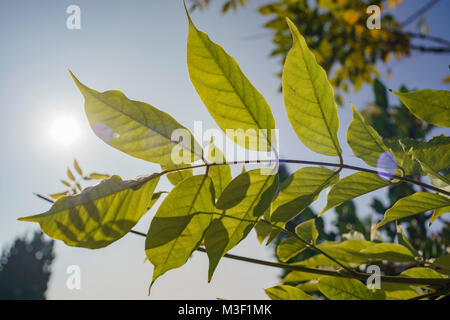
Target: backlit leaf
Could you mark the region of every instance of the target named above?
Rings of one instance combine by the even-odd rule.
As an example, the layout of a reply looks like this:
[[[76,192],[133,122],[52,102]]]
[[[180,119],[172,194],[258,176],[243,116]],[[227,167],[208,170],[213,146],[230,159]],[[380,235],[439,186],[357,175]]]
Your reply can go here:
[[[357,172],[340,180],[330,188],[327,198],[327,205],[322,211],[319,216],[330,209],[338,206],[348,200],[350,200],[381,188],[391,185],[389,181],[382,179],[376,174],[365,172]]]
[[[211,41],[208,35],[198,30],[189,17],[189,32],[187,44],[187,61],[190,78],[197,92],[211,115],[222,130],[234,141],[241,146],[253,150],[261,150],[270,151],[272,147],[271,129],[275,129],[275,121],[269,106],[265,99],[250,82],[243,73],[235,60],[219,45]],[[268,130],[261,133],[261,141],[258,140],[259,130]],[[229,130],[241,130],[235,136]],[[245,133],[251,138],[245,140]]]
[[[293,46],[287,56],[282,75],[283,97],[288,117],[299,139],[310,149],[321,154],[332,156],[340,155],[342,151],[337,137],[337,133],[339,126],[336,103],[334,101],[334,93],[323,68],[318,64],[314,55],[309,49],[305,40],[296,27],[288,18],[287,21],[293,37]]]
[[[175,145],[181,151],[185,151],[187,155],[184,159],[190,162],[202,158],[201,147],[194,139],[191,133],[168,114],[146,103],[128,99],[122,92],[113,90],[100,93],[85,86],[71,73],[75,82],[85,99],[85,111],[92,129],[98,137],[108,144],[117,149],[137,158],[156,163],[168,165],[173,163],[171,154]],[[178,129],[182,129],[188,136],[181,141],[172,139],[172,133]]]
[[[150,208],[152,203],[151,197],[159,180],[159,175],[142,176],[132,180],[124,180],[115,175],[110,178],[101,182],[95,186],[84,189],[80,194],[61,198],[54,203],[50,210],[44,213],[19,219],[19,220],[39,223],[43,231],[51,238],[64,241],[66,245],[94,249],[104,247],[124,236],[130,230]]]
[[[305,244],[294,237],[290,237],[281,242],[277,247],[277,255],[281,262],[286,262],[297,255],[305,249],[307,248],[306,244]]]
[[[376,298],[369,289],[361,282],[355,279],[340,278],[336,277],[324,276],[319,279],[319,289],[321,293],[331,300],[371,300]]]
[[[151,223],[147,236],[145,246],[145,250],[147,257],[154,267],[152,285],[157,278],[165,273],[169,270],[180,267],[185,264],[193,252],[201,242],[204,232],[210,224],[214,211],[214,191],[212,182],[210,178],[204,175],[198,175],[186,179],[176,185],[173,189],[162,202]]]
[[[347,140],[354,154],[366,162],[369,166],[377,167],[378,159],[382,153],[389,151],[376,131],[369,125],[365,121],[353,104],[351,105],[353,112],[353,119],[350,124],[347,134]]]
[[[188,178],[193,176],[193,171],[192,169],[188,169],[186,170],[182,170],[176,171],[169,173],[166,175],[169,181],[174,185],[176,185],[182,181]],[[170,164],[165,165],[161,165],[162,170],[169,170],[179,168],[187,167],[188,165],[184,164],[176,165],[172,163]]]
[[[273,300],[314,300],[314,298],[307,294],[305,292],[298,288],[292,286],[282,285],[278,285],[280,286],[273,287],[265,290],[266,294]]]
[[[402,102],[416,117],[438,126],[446,127],[450,127],[450,91],[425,89],[411,92],[400,92],[392,91]]]
[[[210,280],[222,256],[246,237],[259,219],[268,208],[278,187],[278,175],[264,175],[260,174],[260,170],[256,169],[242,173],[230,182],[223,192],[216,204],[218,214],[205,234],[205,245],[209,259],[209,266],[208,279]]]
[[[360,251],[360,253],[364,254],[371,260],[385,260],[395,262],[410,262],[414,261],[414,256],[409,249],[404,246],[399,244],[389,243],[378,243],[371,246]]]
[[[381,222],[377,224],[376,229],[391,221],[398,220],[409,216],[426,212],[430,210],[433,210],[449,206],[450,204],[450,199],[436,194],[425,192],[417,192],[417,193],[403,198],[396,202],[390,209],[385,212],[384,218]]]
[[[232,180],[231,169],[229,165],[218,165],[216,166],[211,166],[209,169],[209,175],[213,181],[216,193],[216,198],[220,198],[223,191],[230,182]],[[222,163],[226,162],[225,155],[224,157],[223,152],[212,143],[208,146],[207,155],[207,160],[211,163]]]

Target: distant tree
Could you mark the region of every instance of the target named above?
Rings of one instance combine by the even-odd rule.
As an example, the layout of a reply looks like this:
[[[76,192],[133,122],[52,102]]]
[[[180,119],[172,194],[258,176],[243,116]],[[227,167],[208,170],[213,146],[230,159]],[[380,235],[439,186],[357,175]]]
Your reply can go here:
[[[290,18],[299,28],[320,65],[326,70],[332,84],[338,91],[336,98],[338,104],[342,104],[342,98],[339,92],[347,93],[352,85],[356,92],[365,83],[371,83],[378,76],[377,63],[387,63],[393,56],[399,59],[409,56],[414,52],[422,52],[438,54],[448,54],[450,50],[450,41],[429,35],[427,25],[423,17],[424,13],[437,4],[438,0],[432,0],[427,2],[415,13],[403,21],[398,21],[392,13],[396,7],[403,0],[343,0],[339,1],[325,0],[316,1],[300,0],[275,0],[270,3],[262,4],[258,10],[260,14],[266,16],[270,19],[263,27],[269,32],[255,35],[255,37],[272,35],[273,48],[270,55],[274,57],[280,57],[280,61],[283,66],[285,58],[292,45],[291,33],[285,21],[286,17]],[[251,0],[215,0],[214,3],[221,3],[223,13],[239,9]],[[367,21],[374,14],[367,8],[371,5],[377,5],[381,10],[380,29],[369,29],[366,25]],[[191,10],[204,9],[211,4],[213,0],[191,0]],[[412,23],[417,20],[416,28]]]
[[[51,273],[50,267],[54,258],[54,240],[45,240],[42,232],[36,231],[30,241],[26,236],[17,238],[10,248],[3,250],[0,261],[0,299],[5,300],[40,300],[47,299],[45,295]]]

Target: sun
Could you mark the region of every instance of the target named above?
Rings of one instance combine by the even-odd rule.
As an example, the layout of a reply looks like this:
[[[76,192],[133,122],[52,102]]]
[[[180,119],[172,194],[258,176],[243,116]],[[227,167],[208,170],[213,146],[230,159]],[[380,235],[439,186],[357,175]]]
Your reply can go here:
[[[56,118],[55,118],[51,124],[50,129],[50,133],[53,140],[59,144],[64,146],[68,146],[72,145],[78,141],[81,133],[79,124],[74,117],[68,116],[61,116]]]

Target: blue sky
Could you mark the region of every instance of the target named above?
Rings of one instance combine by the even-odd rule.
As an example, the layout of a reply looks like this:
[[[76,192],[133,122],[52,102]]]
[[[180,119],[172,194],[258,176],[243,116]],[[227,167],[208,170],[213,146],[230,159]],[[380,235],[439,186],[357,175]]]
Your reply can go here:
[[[43,0],[37,1],[8,0],[0,2],[0,37],[2,45],[0,64],[0,96],[2,153],[0,160],[2,211],[0,215],[0,246],[5,246],[16,236],[35,229],[37,225],[15,221],[17,217],[46,211],[49,205],[33,196],[33,192],[50,193],[62,190],[59,179],[64,178],[66,169],[75,156],[85,171],[97,171],[118,174],[124,178],[132,178],[140,174],[160,171],[158,166],[129,156],[110,147],[97,138],[89,127],[83,111],[83,99],[69,76],[69,67],[85,85],[100,91],[115,89],[123,91],[129,98],[147,102],[167,112],[188,128],[193,128],[194,121],[202,119],[205,128],[216,127],[189,81],[186,63],[187,22],[181,1],[147,0],[110,1],[90,0]],[[168,272],[154,284],[151,297],[146,296],[152,273],[152,266],[144,260],[144,239],[130,234],[107,248],[94,251],[68,247],[58,242],[56,246],[57,257],[53,265],[48,297],[65,299],[92,298],[193,298],[266,298],[263,289],[276,284],[279,270],[222,259],[211,284],[207,283],[207,257],[197,252],[184,268]],[[270,35],[249,40],[249,36],[261,33],[266,18],[257,14],[256,9],[262,1],[254,0],[244,10],[223,16],[217,6],[192,15],[197,27],[206,32],[236,58],[244,72],[270,103],[280,134],[280,154],[285,158],[329,160],[306,149],[298,140],[288,121],[279,91],[279,79],[273,75],[279,71],[278,60],[267,58],[272,46]],[[411,58],[389,62],[393,72],[391,80],[386,79],[386,66],[379,66],[388,88],[397,89],[402,82],[411,88],[449,89],[441,80],[449,74],[449,55],[414,54]],[[63,147],[50,137],[50,127],[55,118],[68,115],[77,120],[82,129],[79,139],[69,147]],[[371,89],[366,85],[360,92],[345,97],[345,107],[338,110],[341,122],[339,134],[343,142],[351,116],[349,101],[360,109],[373,100]],[[450,1],[442,1],[427,14],[431,35],[448,37]],[[259,245],[252,233],[233,253],[271,260],[271,250]],[[76,292],[66,288],[66,268],[72,264],[80,265],[82,274],[82,288]],[[75,3],[81,7],[82,30],[66,29],[66,7]],[[405,0],[397,13],[400,20],[415,11],[425,1]],[[370,214],[367,195],[357,202],[361,214]],[[138,230],[147,231],[154,209],[136,226]],[[344,148],[349,163],[363,165],[361,161],[352,156],[346,144]],[[159,186],[162,190],[171,187],[165,179]],[[321,196],[316,208],[325,205]],[[438,129],[433,134],[446,132]]]

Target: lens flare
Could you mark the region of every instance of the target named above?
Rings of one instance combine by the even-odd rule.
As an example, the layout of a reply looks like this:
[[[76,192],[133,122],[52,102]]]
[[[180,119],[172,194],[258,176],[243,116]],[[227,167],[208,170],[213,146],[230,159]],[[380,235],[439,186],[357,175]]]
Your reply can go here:
[[[390,180],[394,174],[398,167],[394,158],[394,155],[390,152],[383,152],[379,157],[377,163],[377,170],[378,174],[382,179],[386,180]]]

